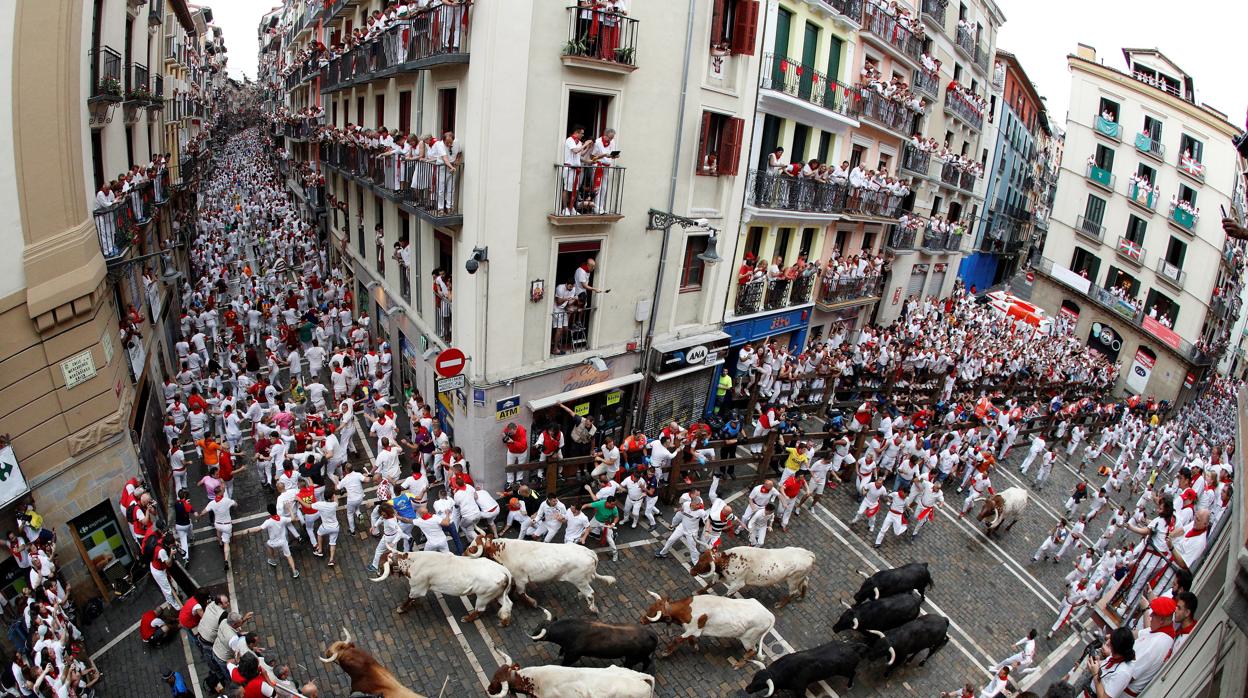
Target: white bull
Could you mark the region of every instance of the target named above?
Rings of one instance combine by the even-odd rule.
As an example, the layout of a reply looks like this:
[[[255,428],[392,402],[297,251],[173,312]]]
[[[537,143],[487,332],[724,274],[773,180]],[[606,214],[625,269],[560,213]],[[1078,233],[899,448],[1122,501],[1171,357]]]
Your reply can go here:
[[[1018,487],[1011,487],[1003,491],[984,498],[984,505],[977,519],[985,523],[987,535],[991,535],[999,529],[1004,523],[1006,532],[1017,522],[1027,507],[1028,499],[1028,494],[1025,489]]]
[[[487,689],[490,698],[502,698],[508,695],[521,694],[542,698],[650,698],[653,694],[655,678],[651,675],[616,666],[601,668],[571,667],[548,665],[521,668],[505,653],[501,653],[506,663],[497,669]]]
[[[795,596],[804,599],[815,560],[815,553],[799,547],[789,547],[772,549],[738,546],[727,550],[713,549],[704,550],[690,572],[695,577],[709,576],[709,580],[701,593],[706,593],[720,580],[728,587],[724,595],[731,595],[746,586],[770,586],[786,583],[789,591],[776,605],[777,609],[785,607]]]
[[[669,643],[660,656],[670,656],[681,643],[690,642],[696,647],[700,636],[733,638],[739,640],[747,650],[741,662],[733,662],[734,667],[739,668],[761,651],[763,638],[775,625],[775,616],[756,599],[740,599],[709,595],[698,595],[672,601],[652,591],[647,591],[655,599],[640,620],[644,624],[663,622],[682,626],[682,634]]]
[[[475,621],[495,599],[500,603],[498,616],[503,627],[509,625],[511,619],[512,603],[508,594],[512,584],[512,576],[506,568],[494,561],[460,557],[443,552],[398,552],[392,549],[383,554],[383,570],[381,575],[371,581],[380,582],[388,578],[392,568],[409,578],[409,597],[396,609],[396,613],[405,613],[415,601],[431,591],[452,596],[474,596],[474,610],[461,618],[462,623]]]
[[[584,546],[496,538],[478,530],[478,535],[465,552],[465,557],[480,557],[497,562],[511,571],[514,588],[520,598],[531,605],[536,605],[535,600],[525,592],[528,585],[559,581],[572,583],[586,601],[590,612],[597,613],[594,590],[591,584],[596,579],[614,585],[615,577],[597,574],[598,554]]]

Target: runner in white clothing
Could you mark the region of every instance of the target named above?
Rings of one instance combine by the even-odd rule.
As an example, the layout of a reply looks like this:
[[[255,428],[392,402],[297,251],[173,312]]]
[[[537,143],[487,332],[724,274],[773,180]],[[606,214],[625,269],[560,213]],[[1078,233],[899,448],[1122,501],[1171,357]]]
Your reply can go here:
[[[340,530],[340,525],[337,515],[337,508],[336,489],[332,487],[323,487],[321,494],[321,499],[311,504],[319,516],[320,525],[318,533],[317,550],[313,553],[323,557],[326,543],[328,543],[328,559],[327,566],[331,567],[335,566],[335,554],[337,541]]]
[[[418,516],[412,522],[414,527],[420,530],[425,539],[423,550],[427,552],[450,552],[444,528],[448,528],[453,524],[449,509],[441,519],[434,517],[424,505],[418,508]]]
[[[197,517],[211,516],[219,544],[223,547],[224,563],[224,569],[229,571],[230,551],[230,541],[232,533],[232,522],[231,509],[236,505],[235,501],[225,496],[223,486],[217,486],[214,493],[215,498],[206,505],[202,511],[198,512]]]
[[[289,546],[286,534],[286,525],[292,522],[289,517],[278,515],[275,502],[270,502],[267,507],[269,516],[260,526],[267,536],[265,551],[268,565],[275,567],[279,564],[276,559],[279,555],[284,557],[288,564],[294,579],[299,577]]]

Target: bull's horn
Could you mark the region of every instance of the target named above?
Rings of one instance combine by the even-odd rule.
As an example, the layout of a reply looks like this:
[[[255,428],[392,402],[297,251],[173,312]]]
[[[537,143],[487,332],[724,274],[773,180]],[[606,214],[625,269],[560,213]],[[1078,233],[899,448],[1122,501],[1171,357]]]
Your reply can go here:
[[[329,664],[333,663],[337,660],[338,654],[337,650],[328,657],[317,657],[322,663]]]
[[[662,600],[662,597],[658,594],[650,590],[647,590],[647,594],[648,594],[653,597],[657,600]]]
[[[345,642],[349,643],[354,642],[350,632],[344,627],[341,628],[343,638]]]
[[[886,634],[878,630],[873,629],[871,630],[867,630],[868,633],[875,635],[881,638],[885,638]]]
[[[874,599],[877,600],[880,598],[880,593],[879,588],[880,587],[877,586],[873,587],[874,596]]]
[[[382,574],[377,578],[370,580],[374,582],[379,582],[383,581],[388,578],[391,570],[391,564],[388,559],[383,566]]]
[[[758,659],[750,659],[749,661],[757,666],[761,669],[766,669],[766,665]]]
[[[510,665],[514,663],[512,659],[504,650],[499,650],[499,654],[503,657],[505,664]]]
[[[528,636],[534,641],[539,641],[543,639],[548,631],[544,626],[537,634]]]
[[[478,536],[486,536],[487,534],[478,526],[474,526],[474,530],[473,528],[474,533]]]
[[[549,622],[553,620],[553,616],[547,608],[543,607],[541,609],[544,615],[546,621]]]
[[[889,660],[887,664],[890,666],[894,664],[896,657],[895,649],[890,646],[889,649]]]
[[[773,695],[775,691],[775,687],[772,679],[768,678],[766,681],[767,688],[768,688],[765,698],[768,698]]]
[[[859,624],[859,620],[857,617],[853,618],[851,628],[856,630],[857,629],[858,629]]]
[[[852,609],[852,606],[847,602],[843,599],[841,599],[840,602],[846,609]]]
[[[487,695],[491,698],[502,698],[509,694],[509,682],[504,681],[501,684],[500,692],[496,693],[489,693],[487,688]]]
[[[860,568],[855,571],[863,577],[869,579],[871,575],[869,575],[862,570]]]
[[[660,611],[655,613],[653,617],[646,617],[649,622],[655,623],[660,621],[662,616],[662,612]]]

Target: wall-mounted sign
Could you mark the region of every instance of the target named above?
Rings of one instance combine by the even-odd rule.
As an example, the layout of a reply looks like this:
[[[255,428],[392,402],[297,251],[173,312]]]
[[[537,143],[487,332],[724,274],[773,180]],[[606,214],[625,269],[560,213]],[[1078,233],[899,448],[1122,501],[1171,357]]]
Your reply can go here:
[[[65,379],[67,389],[71,389],[94,378],[97,374],[91,351],[88,349],[59,363]]]
[[[101,339],[101,344],[104,350],[105,362],[105,366],[110,365],[114,355],[114,349],[112,333],[111,331],[105,331]]]
[[[588,416],[590,411],[590,403],[588,402],[578,404],[573,407],[573,411],[577,416],[584,417]]]
[[[0,452],[0,508],[4,507],[30,492],[11,445],[6,445]]]
[[[463,374],[452,377],[437,380],[437,392],[441,393],[445,393],[464,388],[466,384],[466,378]]]
[[[502,421],[513,418],[519,414],[521,401],[519,395],[515,395],[496,401],[496,421]]]
[[[605,403],[608,406],[614,405],[619,403],[623,394],[623,390],[615,390],[607,393]]]

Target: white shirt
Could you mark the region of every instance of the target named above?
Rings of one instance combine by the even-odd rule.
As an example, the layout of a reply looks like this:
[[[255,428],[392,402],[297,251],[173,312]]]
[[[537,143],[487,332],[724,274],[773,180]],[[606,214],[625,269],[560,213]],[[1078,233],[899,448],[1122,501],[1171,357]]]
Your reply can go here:
[[[209,512],[213,514],[214,525],[219,526],[228,525],[232,524],[232,519],[230,511],[235,504],[234,500],[227,497],[218,500],[214,499],[205,506],[204,511]]]
[[[1170,652],[1174,640],[1167,633],[1142,630],[1135,641],[1134,647],[1136,658],[1132,665],[1132,679],[1126,688],[1137,694],[1142,692],[1160,671],[1165,659]]]
[[[430,544],[445,544],[447,540],[445,533],[441,526],[442,517],[430,515],[429,519],[418,515],[413,521],[413,526],[417,528],[423,533]]]
[[[272,547],[276,547],[280,546],[286,542],[286,525],[291,521],[290,518],[283,516],[274,517],[270,516],[261,524],[261,528],[267,535],[267,543]]]
[[[360,473],[354,471],[345,475],[339,480],[338,489],[346,492],[349,500],[356,501],[364,498],[364,487],[363,489],[364,476]]]

